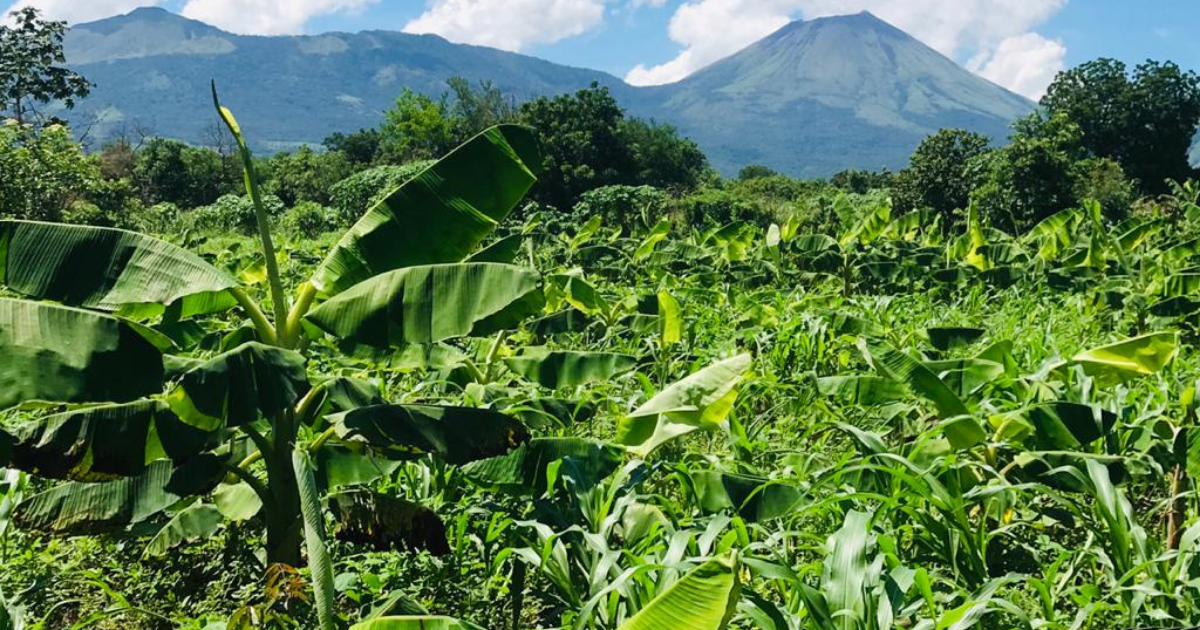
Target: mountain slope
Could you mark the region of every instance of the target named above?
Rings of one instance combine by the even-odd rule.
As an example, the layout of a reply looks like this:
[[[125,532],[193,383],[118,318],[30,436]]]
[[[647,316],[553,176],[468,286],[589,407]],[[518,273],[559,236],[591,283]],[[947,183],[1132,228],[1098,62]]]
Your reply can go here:
[[[92,137],[102,139],[135,122],[157,133],[197,143],[207,141],[215,124],[207,85],[215,78],[224,97],[261,148],[282,149],[320,141],[330,133],[374,126],[404,87],[433,96],[442,93],[449,76],[490,81],[519,100],[574,91],[595,82],[608,87],[631,113],[674,124],[701,145],[717,168],[728,175],[753,162],[797,175],[825,176],[846,168],[901,168],[924,135],[946,126],[966,127],[1002,140],[1011,121],[1033,109],[1032,103],[974,75],[909,36],[869,14],[795,22],[746,49],[673,85],[637,89],[606,73],[563,66],[527,56],[482,47],[454,44],[436,36],[379,31],[291,37],[238,36],[160,9],[140,9],[127,15],[75,26],[66,37],[68,62],[98,85],[80,111],[69,114],[77,125],[90,124]],[[90,110],[100,121],[85,121]]]
[[[404,88],[435,96],[445,91],[448,77],[463,76],[474,82],[487,79],[518,100],[578,90],[596,81],[619,92],[631,89],[613,76],[596,71],[566,67],[535,58],[482,47],[453,44],[437,36],[380,31],[289,37],[237,36],[160,9],[140,9],[127,15],[73,27],[64,42],[69,64],[97,84],[81,111],[70,115],[79,121],[88,111],[101,113],[101,121],[93,127],[93,137],[104,137],[135,121],[156,133],[198,143],[206,141],[215,122],[208,82],[215,79],[226,102],[261,148],[278,149],[322,141],[329,133],[375,126]]]
[[[793,173],[810,176],[824,175],[852,165],[861,168],[902,167],[920,139],[942,127],[965,127],[1003,140],[1012,121],[1032,111],[1033,103],[968,72],[949,59],[867,12],[862,14],[793,23],[744,50],[714,64],[673,85],[657,88],[661,117],[671,121],[708,150],[719,168],[727,172],[747,163],[760,163]]]

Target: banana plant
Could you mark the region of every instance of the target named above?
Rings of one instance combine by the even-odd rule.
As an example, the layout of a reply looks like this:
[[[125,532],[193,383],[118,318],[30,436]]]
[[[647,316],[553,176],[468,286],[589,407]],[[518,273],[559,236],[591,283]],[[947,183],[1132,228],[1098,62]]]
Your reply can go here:
[[[212,531],[214,507],[227,517],[264,516],[267,562],[300,565],[303,539],[313,564],[324,558],[319,493],[365,469],[364,458],[416,459],[430,457],[455,465],[508,453],[529,439],[520,421],[493,411],[444,406],[388,404],[369,384],[344,378],[321,379],[307,369],[315,356],[360,347],[390,348],[495,334],[541,311],[544,298],[539,274],[528,268],[469,259],[534,184],[542,161],[535,137],[528,128],[504,124],[484,131],[386,196],[344,234],[307,281],[289,291],[284,285],[250,150],[232,113],[219,104],[214,84],[213,104],[238,143],[248,195],[254,204],[267,275],[265,309],[250,289],[197,255],[151,236],[113,229],[20,221],[0,221],[0,286],[23,297],[0,299],[0,409],[16,408],[25,421],[0,433],[0,466],[68,482],[24,499],[14,510],[17,525],[62,533],[115,532],[170,511],[174,514],[159,548]],[[245,322],[223,353],[199,359],[179,355],[169,333],[177,323],[211,323],[217,318]],[[319,602],[328,597],[328,567],[314,567]]]

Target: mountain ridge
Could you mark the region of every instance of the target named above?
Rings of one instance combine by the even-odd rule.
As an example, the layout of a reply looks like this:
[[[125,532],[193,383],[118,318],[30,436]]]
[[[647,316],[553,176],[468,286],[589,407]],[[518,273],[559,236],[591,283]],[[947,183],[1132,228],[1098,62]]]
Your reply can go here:
[[[489,81],[519,101],[578,90],[594,83],[607,87],[631,114],[673,124],[698,143],[721,173],[730,174],[748,163],[760,163],[800,177],[826,176],[844,168],[901,168],[921,138],[944,126],[962,126],[1004,141],[1010,122],[1034,108],[1033,103],[984,80],[870,13],[793,22],[742,50],[712,64],[673,84],[637,88],[610,74],[486,47],[451,43],[438,35],[416,35],[384,30],[292,36],[241,36],[158,8],[141,8],[121,16],[73,26],[64,44],[69,63],[98,85],[86,103],[99,112],[93,135],[102,138],[134,120],[151,126],[156,133],[202,143],[214,124],[206,86],[215,78],[226,100],[262,149],[275,150],[320,142],[329,133],[374,126],[404,87],[432,95],[441,94],[450,75]],[[84,119],[82,111],[67,114],[68,119]]]

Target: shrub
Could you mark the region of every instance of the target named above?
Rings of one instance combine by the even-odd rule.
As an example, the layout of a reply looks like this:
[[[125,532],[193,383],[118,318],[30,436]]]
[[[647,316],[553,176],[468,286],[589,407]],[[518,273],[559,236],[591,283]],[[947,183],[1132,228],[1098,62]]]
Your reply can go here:
[[[648,186],[636,186],[614,185],[590,190],[582,195],[570,214],[568,222],[581,224],[596,215],[601,216],[604,225],[610,227],[619,227],[627,234],[635,231],[640,227],[653,226],[663,215],[670,199],[664,191]]]
[[[279,223],[281,231],[294,237],[313,238],[329,232],[335,231],[341,227],[338,214],[335,210],[323,206],[314,202],[305,201],[299,203],[282,215]]]
[[[775,213],[756,200],[748,199],[728,189],[707,187],[682,198],[676,204],[685,221],[690,225],[696,226],[719,225],[734,222],[749,222],[765,226],[776,220]]]
[[[237,231],[249,233],[257,229],[255,207],[248,197],[229,194],[221,197],[213,204],[187,212],[180,218],[180,228],[193,230],[207,233]],[[278,198],[271,195],[264,195],[263,202],[269,216],[277,217],[283,214],[285,206]]]
[[[346,225],[352,224],[368,209],[383,199],[394,190],[430,165],[432,161],[418,161],[399,166],[388,165],[372,168],[353,175],[333,185],[330,191],[331,205],[337,213],[339,221]]]

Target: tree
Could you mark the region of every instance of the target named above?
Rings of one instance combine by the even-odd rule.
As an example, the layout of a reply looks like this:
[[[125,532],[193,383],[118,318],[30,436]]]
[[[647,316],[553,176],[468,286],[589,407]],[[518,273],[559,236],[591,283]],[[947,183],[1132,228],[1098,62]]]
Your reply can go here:
[[[0,111],[10,111],[19,123],[23,123],[30,106],[29,101],[44,103],[59,100],[69,109],[74,107],[76,99],[86,97],[90,92],[91,84],[82,76],[64,66],[63,39],[66,29],[66,22],[41,20],[39,11],[32,7],[26,7],[10,14],[16,24],[9,26],[0,24]]]
[[[38,129],[9,122],[0,125],[0,216],[25,219],[46,220],[58,220],[72,203],[86,197],[100,179],[100,171],[95,162],[87,157],[66,128],[57,124]]]
[[[636,184],[652,186],[665,189],[692,189],[698,185],[708,169],[707,157],[694,142],[679,135],[678,130],[674,126],[633,118],[620,122],[619,133],[631,152],[635,167],[634,176]]]
[[[341,152],[318,153],[307,147],[303,147],[292,153],[282,153],[271,157],[268,169],[271,175],[266,187],[267,191],[278,196],[289,208],[302,201],[309,201],[324,205],[330,203],[330,192],[333,186],[351,174],[351,166]]]
[[[142,191],[145,201],[150,204],[169,202],[184,208],[195,208],[211,204],[224,194],[235,191],[234,185],[226,179],[222,156],[209,149],[193,147],[179,141],[155,137],[138,154],[137,163],[134,170],[136,181]]]
[[[770,177],[778,175],[775,170],[767,166],[759,164],[751,164],[741,168],[736,179],[743,181],[754,179]]]
[[[520,110],[521,120],[537,131],[545,154],[544,173],[535,190],[537,199],[561,209],[570,208],[578,197],[588,190],[603,186],[634,183],[636,163],[632,153],[619,132],[619,125],[625,114],[607,89],[594,84],[573,94],[551,98],[543,97],[523,104]]]
[[[992,226],[1016,234],[1022,234],[1043,219],[1059,211],[1077,205],[1076,191],[1081,189],[1077,178],[1077,162],[1068,150],[1077,140],[1077,131],[1072,127],[1064,127],[1058,135],[1043,137],[1016,136],[1011,144],[994,152],[981,154],[973,159],[967,170],[976,172],[980,184],[971,194],[971,200],[977,204],[982,214]]]
[[[891,190],[895,208],[899,213],[928,207],[939,216],[944,229],[954,225],[960,221],[955,217],[956,211],[967,208],[974,183],[969,175],[968,166],[972,161],[989,151],[989,140],[986,136],[960,129],[943,129],[931,135],[921,142],[910,159],[910,165],[893,178]]]
[[[380,132],[375,129],[361,129],[350,134],[336,133],[330,135],[322,143],[328,151],[342,153],[350,164],[356,167],[363,167],[371,165],[375,160],[379,152],[380,144]]]
[[[485,129],[500,124],[514,122],[517,117],[517,107],[512,99],[504,95],[502,91],[490,81],[481,81],[477,89],[472,87],[467,79],[455,76],[448,79],[447,84],[450,89],[449,115],[453,121],[455,139],[464,142]]]
[[[1061,115],[1077,125],[1081,133],[1080,143],[1091,157],[1110,158],[1116,161],[1128,175],[1139,181],[1142,191],[1149,194],[1166,193],[1168,180],[1183,181],[1195,175],[1187,157],[1200,119],[1200,76],[1193,72],[1184,71],[1175,64],[1151,61],[1138,65],[1131,74],[1124,63],[1111,59],[1099,59],[1059,74],[1040,103],[1050,118]]]
[[[379,133],[378,160],[390,164],[402,164],[417,160],[431,159],[448,151],[454,146],[454,123],[450,117],[446,95],[436,100],[406,88],[392,108],[387,111]]]

